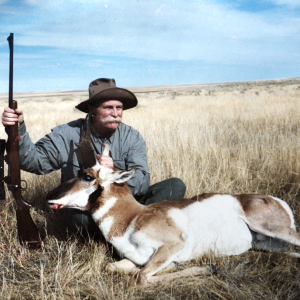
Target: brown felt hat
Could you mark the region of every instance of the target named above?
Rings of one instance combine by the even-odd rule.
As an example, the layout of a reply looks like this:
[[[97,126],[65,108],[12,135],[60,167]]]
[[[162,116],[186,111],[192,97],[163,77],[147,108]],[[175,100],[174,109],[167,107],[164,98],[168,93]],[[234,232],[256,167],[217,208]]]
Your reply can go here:
[[[123,110],[129,109],[135,107],[138,103],[137,99],[133,93],[125,89],[116,87],[116,83],[114,79],[100,78],[91,82],[89,86],[89,99],[82,102],[77,105],[76,108],[83,112],[88,113],[88,105],[93,104],[97,102],[102,102],[110,100],[120,100],[123,104]]]

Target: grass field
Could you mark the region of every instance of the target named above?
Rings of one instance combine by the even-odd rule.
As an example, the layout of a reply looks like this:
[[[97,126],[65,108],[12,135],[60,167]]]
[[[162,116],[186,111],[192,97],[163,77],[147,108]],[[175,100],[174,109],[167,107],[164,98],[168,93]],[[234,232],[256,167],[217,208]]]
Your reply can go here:
[[[290,204],[296,219],[296,224],[300,226],[300,138],[300,79],[277,81],[206,85],[180,86],[147,89],[133,89],[140,103],[137,107],[124,113],[124,122],[136,128],[146,140],[152,184],[170,177],[180,177],[187,185],[186,197],[208,192],[270,194],[283,199]],[[20,247],[18,242],[13,200],[8,192],[6,201],[0,202],[0,299],[300,299],[300,260],[283,255],[265,252],[251,251],[237,257],[216,258],[212,255],[200,258],[191,265],[214,263],[219,275],[178,280],[166,285],[143,287],[136,285],[135,278],[124,275],[110,275],[105,272],[105,265],[114,259],[109,248],[68,232],[59,214],[49,210],[44,201],[47,192],[59,184],[60,175],[58,171],[45,176],[38,176],[22,172],[22,177],[29,185],[23,197],[33,204],[32,216],[45,238],[45,249],[35,252]],[[61,95],[18,95],[19,107],[24,110],[27,129],[34,143],[49,132],[52,127],[85,116],[73,107],[87,98],[87,94],[72,92]],[[2,109],[7,104],[3,96],[0,100]],[[1,139],[6,137],[4,129],[0,130]]]

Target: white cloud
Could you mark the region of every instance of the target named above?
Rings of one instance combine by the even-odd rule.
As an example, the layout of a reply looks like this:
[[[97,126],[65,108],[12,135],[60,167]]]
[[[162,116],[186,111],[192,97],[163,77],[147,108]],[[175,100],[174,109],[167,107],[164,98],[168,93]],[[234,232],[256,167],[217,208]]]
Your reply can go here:
[[[157,14],[161,13],[164,7],[166,7],[166,5],[162,4],[164,5],[159,6],[161,7],[155,10],[155,14]]]
[[[60,67],[60,63],[55,63],[57,64],[52,65],[54,64],[50,65],[44,65],[39,68],[46,69],[56,69]]]
[[[33,23],[24,18],[24,24],[10,26],[21,34],[15,39],[18,44],[23,45],[56,47],[79,53],[108,56],[124,56],[154,60],[195,60],[216,63],[228,64],[253,62],[262,63],[268,61],[285,61],[294,58],[289,53],[299,54],[300,40],[300,19],[289,15],[285,11],[279,12],[261,12],[257,14],[235,10],[228,6],[214,4],[209,1],[193,1],[187,2],[175,0],[166,5],[159,1],[86,1],[82,6],[82,1],[76,0],[57,1],[53,0],[46,0],[35,10],[34,15],[27,15],[35,22]],[[294,2],[291,0],[271,0],[276,1]],[[50,2],[57,5],[48,6]]]

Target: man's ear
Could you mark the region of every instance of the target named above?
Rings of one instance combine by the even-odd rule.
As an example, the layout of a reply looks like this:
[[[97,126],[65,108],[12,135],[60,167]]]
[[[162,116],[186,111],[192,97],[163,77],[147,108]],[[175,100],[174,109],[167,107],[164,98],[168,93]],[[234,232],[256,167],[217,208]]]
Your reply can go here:
[[[93,112],[94,108],[92,105],[88,105],[88,109],[89,113],[92,112]]]
[[[131,179],[134,174],[135,174],[136,168],[134,168],[128,171],[119,172],[115,172],[113,176],[114,176],[114,182],[117,183],[122,183],[126,182],[130,179]]]

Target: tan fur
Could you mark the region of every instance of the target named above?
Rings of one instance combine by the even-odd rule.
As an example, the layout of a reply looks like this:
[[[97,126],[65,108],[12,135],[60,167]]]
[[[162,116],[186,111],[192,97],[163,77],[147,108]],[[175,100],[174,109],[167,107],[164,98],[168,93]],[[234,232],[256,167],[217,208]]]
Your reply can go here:
[[[279,202],[268,196],[264,195],[252,195],[243,194],[241,195],[234,195],[241,204],[248,220],[252,222],[257,222],[264,228],[269,231],[270,231],[277,226],[284,226],[291,227],[291,220],[289,215]]]

